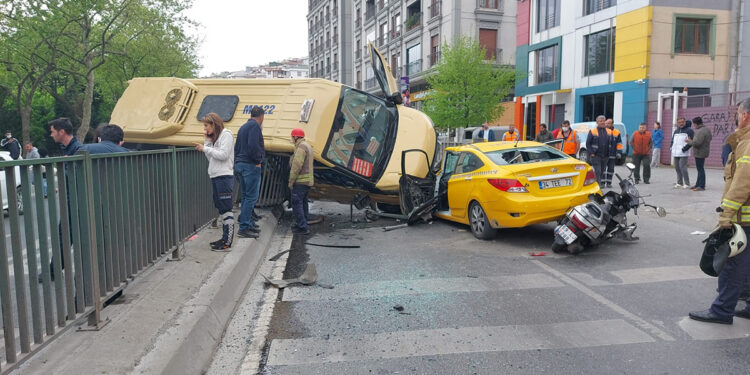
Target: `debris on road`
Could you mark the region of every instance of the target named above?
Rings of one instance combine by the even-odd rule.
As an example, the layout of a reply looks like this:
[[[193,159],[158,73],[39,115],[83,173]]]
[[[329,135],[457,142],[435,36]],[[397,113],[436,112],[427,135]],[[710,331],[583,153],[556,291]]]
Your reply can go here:
[[[529,255],[533,257],[544,256],[546,255],[546,252],[542,251],[543,252],[530,252]]]
[[[398,229],[405,228],[409,226],[408,224],[404,223],[405,224],[400,224],[396,225],[383,227],[383,230],[387,232],[388,231],[390,231]]]
[[[329,284],[318,283],[317,285],[322,288],[329,289],[334,289],[334,286]]]
[[[689,234],[693,235],[704,235],[707,233],[704,231],[695,231]]]
[[[276,280],[270,279],[266,276],[261,273],[261,276],[270,284],[277,288],[282,289],[294,284],[311,285],[316,283],[317,277],[317,273],[315,264],[308,264],[304,272],[300,277],[286,280]]]
[[[198,238],[198,236],[200,235],[196,234],[194,235],[189,238],[188,237],[188,241],[192,241]]]
[[[308,242],[304,244],[308,245],[331,248],[346,248],[351,249],[356,248],[360,248],[360,245],[345,245],[325,244],[320,244]]]
[[[270,258],[269,257],[269,261],[277,261],[283,254],[287,253],[292,249],[288,249],[283,251],[282,251]]]
[[[394,306],[393,309],[400,312],[404,311],[404,307],[401,305],[398,304]]]

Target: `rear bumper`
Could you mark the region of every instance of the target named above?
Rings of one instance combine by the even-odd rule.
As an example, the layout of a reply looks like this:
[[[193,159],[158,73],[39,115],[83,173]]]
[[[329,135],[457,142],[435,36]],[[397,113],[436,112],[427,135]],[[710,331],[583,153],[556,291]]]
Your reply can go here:
[[[555,197],[543,198],[535,197],[525,193],[511,194],[505,194],[500,200],[482,203],[491,225],[495,228],[506,228],[523,227],[534,224],[555,221],[562,217],[571,208],[588,201],[588,194],[601,193],[598,184],[594,183],[573,194],[563,195]]]

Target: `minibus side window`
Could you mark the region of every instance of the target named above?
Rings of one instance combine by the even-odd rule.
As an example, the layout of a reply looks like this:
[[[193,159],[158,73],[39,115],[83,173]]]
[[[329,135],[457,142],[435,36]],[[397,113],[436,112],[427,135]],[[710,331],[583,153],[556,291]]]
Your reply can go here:
[[[343,92],[340,111],[336,114],[329,143],[324,154],[327,159],[360,175],[369,178],[373,176],[373,171],[385,152],[386,138],[394,122],[394,116],[387,108],[382,100],[367,94],[346,87]]]

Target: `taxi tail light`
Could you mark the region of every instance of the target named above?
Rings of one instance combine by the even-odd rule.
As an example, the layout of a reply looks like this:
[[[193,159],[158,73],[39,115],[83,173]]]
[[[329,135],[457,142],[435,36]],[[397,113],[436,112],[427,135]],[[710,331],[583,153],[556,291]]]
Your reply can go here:
[[[584,186],[587,186],[592,184],[596,182],[596,176],[594,171],[593,170],[589,170],[586,175],[584,183]]]
[[[523,186],[519,180],[511,179],[488,179],[487,181],[493,186],[499,190],[511,193],[524,193],[529,191]]]

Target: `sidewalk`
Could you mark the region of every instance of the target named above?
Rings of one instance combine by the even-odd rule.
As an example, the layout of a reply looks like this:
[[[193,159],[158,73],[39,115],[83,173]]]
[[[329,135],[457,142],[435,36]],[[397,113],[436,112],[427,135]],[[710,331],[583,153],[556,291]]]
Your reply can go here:
[[[248,283],[257,270],[279,220],[269,211],[264,211],[262,220],[258,223],[263,233],[259,239],[236,238],[231,253],[209,251],[209,243],[219,237],[221,230],[209,227],[199,232],[196,238],[184,244],[184,260],[173,262],[164,257],[136,278],[124,291],[122,296],[102,311],[102,320],[111,319],[100,331],[87,332],[68,331],[12,373],[55,374],[122,374],[135,372],[150,373],[201,373],[209,364],[214,351],[228,322]]]

